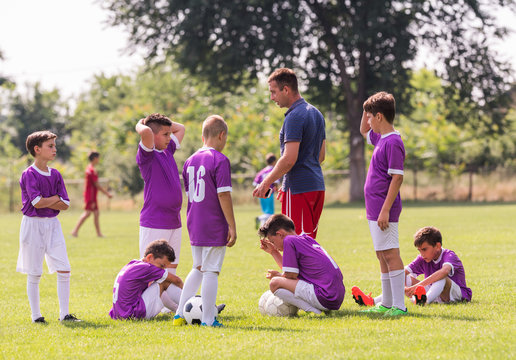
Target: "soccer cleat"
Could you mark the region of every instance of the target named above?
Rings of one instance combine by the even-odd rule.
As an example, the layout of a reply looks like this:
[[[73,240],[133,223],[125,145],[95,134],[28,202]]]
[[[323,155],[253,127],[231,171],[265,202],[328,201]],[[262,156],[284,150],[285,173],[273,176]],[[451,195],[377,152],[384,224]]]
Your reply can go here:
[[[214,321],[211,326],[212,327],[224,327],[224,325],[217,320],[217,319],[216,317]],[[203,322],[202,324],[201,322],[201,326],[208,326],[207,324]]]
[[[73,314],[66,314],[64,318],[59,321],[74,322],[79,322],[83,321],[79,319]]]
[[[426,293],[426,289],[422,286],[417,286],[414,294],[415,304],[418,305],[422,306],[426,305],[427,298]]]
[[[357,286],[353,286],[351,290],[352,290],[352,294],[353,298],[358,305],[363,306],[374,306],[374,300],[371,296],[371,292],[368,296],[360,290]]]
[[[36,319],[32,322],[36,323],[39,323],[46,324],[47,322],[44,317],[40,317]]]
[[[377,305],[368,309],[360,311],[361,313],[376,314],[382,314],[387,312],[392,309],[379,304],[377,304]]]
[[[175,315],[173,319],[173,326],[182,326],[187,325],[187,323],[185,319],[179,315]]]
[[[407,315],[408,313],[407,309],[403,310],[400,309],[396,307],[393,307],[386,311],[383,316],[388,317],[395,317]]]
[[[222,303],[224,304],[222,304],[215,306],[217,307],[217,311],[219,315],[224,309],[225,309],[226,305],[227,304]]]

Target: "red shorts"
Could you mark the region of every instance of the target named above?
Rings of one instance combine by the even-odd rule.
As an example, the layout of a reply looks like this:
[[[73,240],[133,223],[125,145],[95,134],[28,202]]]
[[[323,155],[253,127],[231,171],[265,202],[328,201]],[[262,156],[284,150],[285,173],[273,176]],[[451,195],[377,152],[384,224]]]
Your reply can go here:
[[[306,234],[315,239],[317,234],[318,224],[322,211],[324,203],[325,191],[316,191],[297,194],[292,195],[289,189],[288,192],[282,193],[282,213],[292,219],[295,225],[295,230],[297,234]]]
[[[85,205],[84,209],[89,211],[93,211],[98,210],[98,205],[96,200],[94,201],[89,201],[85,203]]]

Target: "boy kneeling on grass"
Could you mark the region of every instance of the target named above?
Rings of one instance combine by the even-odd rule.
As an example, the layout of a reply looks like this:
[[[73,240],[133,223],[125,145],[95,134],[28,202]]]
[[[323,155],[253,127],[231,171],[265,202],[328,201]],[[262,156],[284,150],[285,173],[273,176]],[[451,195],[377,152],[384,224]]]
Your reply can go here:
[[[406,284],[405,291],[406,296],[411,298],[414,303],[422,306],[431,303],[450,303],[464,301],[471,301],[472,293],[471,289],[466,286],[465,272],[461,261],[457,255],[451,250],[442,248],[442,237],[440,232],[436,227],[428,226],[418,230],[414,236],[414,246],[418,249],[420,253],[413,262],[405,267]],[[352,296],[359,305],[371,306],[381,303],[382,295],[372,299],[371,295],[366,295],[355,285],[352,289]],[[421,282],[416,277],[422,274],[426,277]]]
[[[181,294],[183,283],[179,277],[166,270],[175,259],[174,249],[164,240],[157,240],[152,242],[147,246],[143,258],[139,260],[133,260],[123,267],[115,279],[113,291],[113,306],[109,314],[114,319],[151,319],[160,313],[164,306],[175,309]]]
[[[261,238],[261,249],[270,254],[284,273],[269,269],[266,276],[270,281],[270,291],[285,302],[293,305],[305,311],[319,314],[323,311],[338,310],[343,302],[345,291],[341,270],[331,256],[311,237],[305,234],[301,235],[296,235],[294,222],[288,217],[282,214],[274,214],[260,228],[258,232]]]

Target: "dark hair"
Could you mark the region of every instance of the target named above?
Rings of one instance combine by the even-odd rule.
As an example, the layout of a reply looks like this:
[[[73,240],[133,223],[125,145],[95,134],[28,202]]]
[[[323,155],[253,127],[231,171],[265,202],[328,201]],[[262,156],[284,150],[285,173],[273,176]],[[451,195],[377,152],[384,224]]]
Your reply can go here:
[[[46,131],[40,131],[34,132],[29,135],[28,136],[26,140],[26,148],[31,155],[35,157],[36,156],[34,148],[36,146],[41,147],[43,143],[44,142],[48,140],[57,138],[57,135],[49,131],[45,130]]]
[[[385,92],[379,92],[369,97],[364,103],[363,106],[364,111],[374,114],[381,113],[389,123],[393,124],[396,111],[395,100],[392,94]]]
[[[157,113],[153,113],[145,118],[142,123],[147,126],[151,128],[152,132],[156,134],[160,131],[162,126],[171,126],[172,122],[169,118],[164,115]]]
[[[425,241],[431,246],[435,247],[437,243],[442,243],[442,236],[439,230],[435,227],[431,226],[427,226],[420,229],[414,234],[414,247],[420,247]]]
[[[268,82],[275,81],[278,85],[279,89],[282,90],[284,86],[288,86],[294,93],[298,93],[298,83],[297,78],[293,70],[288,68],[279,68],[274,71],[268,78]]]
[[[266,156],[266,161],[268,165],[270,165],[276,161],[277,159],[275,155],[271,153],[268,153]]]
[[[222,132],[228,133],[228,128],[227,124],[221,116],[217,115],[211,115],[204,120],[202,130],[202,134],[205,139],[214,137],[218,136]]]
[[[169,245],[167,241],[163,240],[155,240],[150,243],[147,247],[145,251],[144,256],[151,254],[156,258],[160,258],[167,257],[170,262],[175,261],[176,257],[173,248]]]
[[[92,161],[96,158],[100,157],[100,154],[97,152],[93,151],[89,153],[88,158],[90,162]]]
[[[259,236],[262,238],[268,237],[269,235],[273,235],[281,229],[288,231],[295,231],[295,227],[294,223],[290,218],[285,215],[281,214],[277,214],[270,216],[268,220],[262,225],[258,231]]]

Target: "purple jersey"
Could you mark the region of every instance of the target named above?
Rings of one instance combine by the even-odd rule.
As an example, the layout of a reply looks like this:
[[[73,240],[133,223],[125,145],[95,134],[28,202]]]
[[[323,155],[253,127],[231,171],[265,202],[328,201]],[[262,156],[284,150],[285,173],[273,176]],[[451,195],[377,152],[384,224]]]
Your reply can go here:
[[[461,288],[462,296],[463,300],[471,301],[472,294],[472,290],[466,286],[465,271],[462,263],[458,256],[453,251],[443,248],[441,254],[437,260],[433,260],[428,263],[419,255],[414,261],[407,266],[408,270],[416,275],[424,274],[425,278],[431,275],[442,268],[444,264],[448,264],[452,267],[449,277],[452,280]]]
[[[369,167],[364,187],[365,203],[366,207],[367,219],[375,221],[377,220],[387,195],[392,178],[392,174],[404,175],[404,169],[405,149],[400,135],[397,131],[383,135],[377,134],[370,130],[367,136],[367,141],[375,147],[373,153]],[[402,207],[400,193],[398,193],[392,205],[389,215],[389,222],[398,222]]]
[[[174,135],[171,135],[171,140],[165,150],[148,149],[140,142],[136,158],[144,183],[144,204],[140,214],[140,226],[156,229],[176,229],[181,227],[181,221],[180,212],[182,204],[182,200],[181,183],[179,177],[178,169],[173,155],[179,146],[178,142]]]
[[[121,269],[115,280],[113,291],[113,306],[109,314],[114,319],[123,319],[134,318],[136,319],[145,318],[146,314],[146,308],[142,296],[143,292],[148,288],[150,282],[155,281],[159,283],[163,282],[168,276],[167,271],[149,263],[144,262],[141,260],[132,260]]]
[[[228,229],[228,224],[222,210],[218,197],[218,193],[232,191],[230,162],[228,158],[223,154],[210,147],[203,147],[186,160],[184,164],[182,176],[184,181],[185,190],[188,198],[187,215],[187,226],[190,238],[191,245],[196,246],[225,246],[227,243]]]
[[[326,308],[332,310],[338,310],[343,302],[345,291],[342,274],[337,264],[321,246],[312,238],[305,234],[303,235],[289,235],[284,238],[283,249],[283,272],[297,273],[300,280],[313,284],[316,296],[320,303]]]
[[[260,184],[273,169],[274,167],[270,165],[267,166],[258,172],[254,179],[253,184],[253,186],[256,186]],[[272,189],[274,188],[274,184],[278,184],[279,186],[279,179],[272,183],[270,187]]]
[[[32,217],[54,217],[58,215],[60,211],[49,208],[41,208],[37,209],[33,206],[42,199],[58,195],[65,204],[69,205],[69,199],[63,179],[60,173],[56,170],[52,168],[48,168],[48,173],[39,169],[33,164],[24,171],[21,176],[20,181],[22,204],[22,213],[27,216]]]

